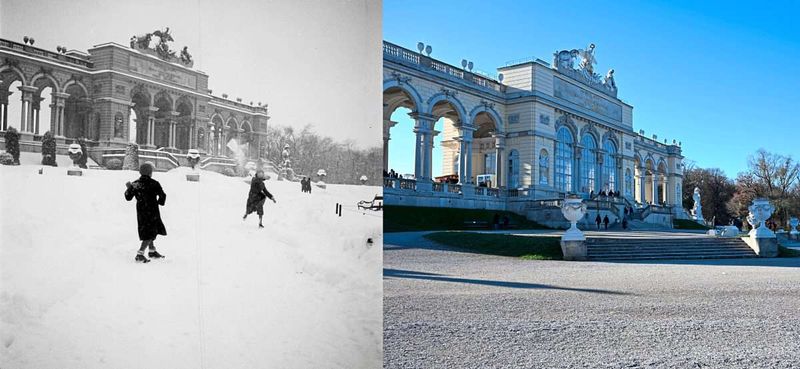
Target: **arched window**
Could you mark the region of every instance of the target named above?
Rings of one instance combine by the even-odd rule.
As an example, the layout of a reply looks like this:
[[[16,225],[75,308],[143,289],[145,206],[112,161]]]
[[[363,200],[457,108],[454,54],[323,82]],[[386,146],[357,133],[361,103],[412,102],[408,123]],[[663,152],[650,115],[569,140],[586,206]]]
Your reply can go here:
[[[603,179],[604,183],[602,184],[608,191],[617,191],[617,180],[616,157],[616,147],[614,143],[607,139],[604,143],[604,150],[605,150],[603,166]]]
[[[548,185],[549,169],[549,160],[547,151],[545,149],[541,149],[539,156],[539,185]]]
[[[555,155],[555,160],[554,183],[555,187],[558,191],[567,192],[571,190],[573,171],[573,138],[571,132],[565,127],[558,128]]]
[[[484,161],[485,166],[485,170],[484,174],[496,174],[496,163],[497,165],[496,157],[496,153],[494,152],[489,152],[484,155],[485,163]]]
[[[596,191],[596,173],[597,163],[596,152],[597,146],[594,138],[589,134],[585,134],[581,141],[583,147],[581,153],[581,182],[580,191],[584,193],[588,193],[591,191]]]
[[[633,177],[631,173],[631,170],[628,168],[625,173],[625,194],[629,196],[631,195],[633,186]]]
[[[514,189],[518,188],[520,183],[519,178],[520,167],[519,158],[519,152],[516,150],[511,150],[509,155],[509,159],[508,166],[510,175],[508,176],[507,185],[509,189]]]

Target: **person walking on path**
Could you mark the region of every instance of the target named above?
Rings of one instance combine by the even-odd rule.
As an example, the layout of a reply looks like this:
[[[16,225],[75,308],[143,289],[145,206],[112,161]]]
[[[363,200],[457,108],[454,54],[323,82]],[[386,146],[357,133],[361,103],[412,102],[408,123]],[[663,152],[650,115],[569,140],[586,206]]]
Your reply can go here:
[[[165,257],[157,252],[153,243],[157,235],[167,235],[166,230],[164,225],[160,216],[159,206],[164,206],[165,202],[166,196],[159,182],[152,179],[153,165],[149,162],[142,164],[139,170],[141,177],[132,183],[126,181],[126,189],[124,196],[127,201],[131,201],[135,197],[137,201],[136,205],[137,215],[137,225],[139,237],[142,242],[135,258],[136,262],[146,263],[151,261],[144,256],[144,250],[149,247],[148,257],[156,259]]]
[[[596,225],[597,225],[597,229],[600,230],[600,225],[602,220],[599,213],[598,213],[595,219]]]
[[[605,215],[603,219],[604,229],[606,230],[608,229],[609,219],[607,215]]]
[[[264,228],[262,221],[263,219],[263,206],[267,197],[275,203],[276,201],[272,194],[268,192],[264,184],[265,176],[263,170],[258,170],[251,183],[246,206],[246,212],[243,218],[243,222],[251,212],[256,212],[259,217],[259,228]]]

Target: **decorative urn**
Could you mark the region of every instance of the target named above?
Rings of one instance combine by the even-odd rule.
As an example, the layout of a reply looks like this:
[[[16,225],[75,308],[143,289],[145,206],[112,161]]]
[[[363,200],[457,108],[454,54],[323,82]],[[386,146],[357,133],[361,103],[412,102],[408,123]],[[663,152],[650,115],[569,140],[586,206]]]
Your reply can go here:
[[[189,149],[187,153],[187,160],[193,170],[195,170],[196,166],[199,162],[200,158],[200,154],[198,150],[196,149]]]
[[[67,174],[74,176],[82,176],[82,170],[79,168],[78,161],[82,158],[83,154],[81,147],[78,143],[71,143],[68,149],[68,155],[72,162],[72,166],[68,169]]]
[[[584,204],[582,199],[578,197],[573,196],[565,199],[561,207],[561,211],[565,218],[571,223],[571,227],[564,233],[562,240],[569,241],[581,241],[585,240],[585,235],[577,227],[576,223],[586,215],[587,211],[587,206]]]
[[[362,185],[366,184],[367,180],[368,182],[368,177],[366,175],[362,175],[359,179],[362,184]]]
[[[791,235],[797,236],[800,232],[798,232],[797,228],[800,223],[800,220],[796,217],[791,217],[789,221],[790,227],[791,227],[790,232]]]
[[[775,237],[775,234],[770,229],[766,227],[766,221],[773,213],[775,209],[773,205],[765,198],[756,198],[748,209],[753,218],[753,222],[750,221],[750,216],[748,216],[748,221],[755,227],[750,233],[751,237],[756,237],[760,238],[769,237]]]

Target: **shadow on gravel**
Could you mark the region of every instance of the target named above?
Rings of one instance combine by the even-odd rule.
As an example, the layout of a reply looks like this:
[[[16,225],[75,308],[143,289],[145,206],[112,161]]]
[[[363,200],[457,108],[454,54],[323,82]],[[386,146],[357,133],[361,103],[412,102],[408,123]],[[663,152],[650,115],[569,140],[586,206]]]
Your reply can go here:
[[[526,289],[548,289],[592,293],[616,295],[635,295],[630,293],[606,290],[562,287],[542,284],[488,280],[459,278],[455,277],[449,277],[441,274],[384,268],[384,277],[401,278],[449,282],[472,284],[499,287]]]

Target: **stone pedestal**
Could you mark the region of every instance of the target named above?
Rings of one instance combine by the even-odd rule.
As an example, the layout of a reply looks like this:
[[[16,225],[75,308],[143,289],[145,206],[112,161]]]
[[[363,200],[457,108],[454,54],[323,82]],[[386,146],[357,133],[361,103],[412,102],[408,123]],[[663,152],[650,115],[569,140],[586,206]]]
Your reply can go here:
[[[473,197],[475,194],[475,186],[470,184],[462,184],[461,189],[462,193],[465,198]]]
[[[71,176],[82,176],[82,170],[79,168],[69,168],[67,172],[68,175]]]
[[[744,237],[743,239],[754,251],[758,256],[763,257],[778,257],[778,245],[776,236],[770,237],[753,237],[752,232],[750,237]]]
[[[588,254],[587,247],[585,241],[581,240],[568,240],[562,239],[560,243],[563,255],[563,259],[569,261],[584,261],[588,259]]]
[[[189,173],[191,174],[186,174],[186,177],[187,181],[198,182],[199,182],[200,176],[200,174],[198,173]]]

